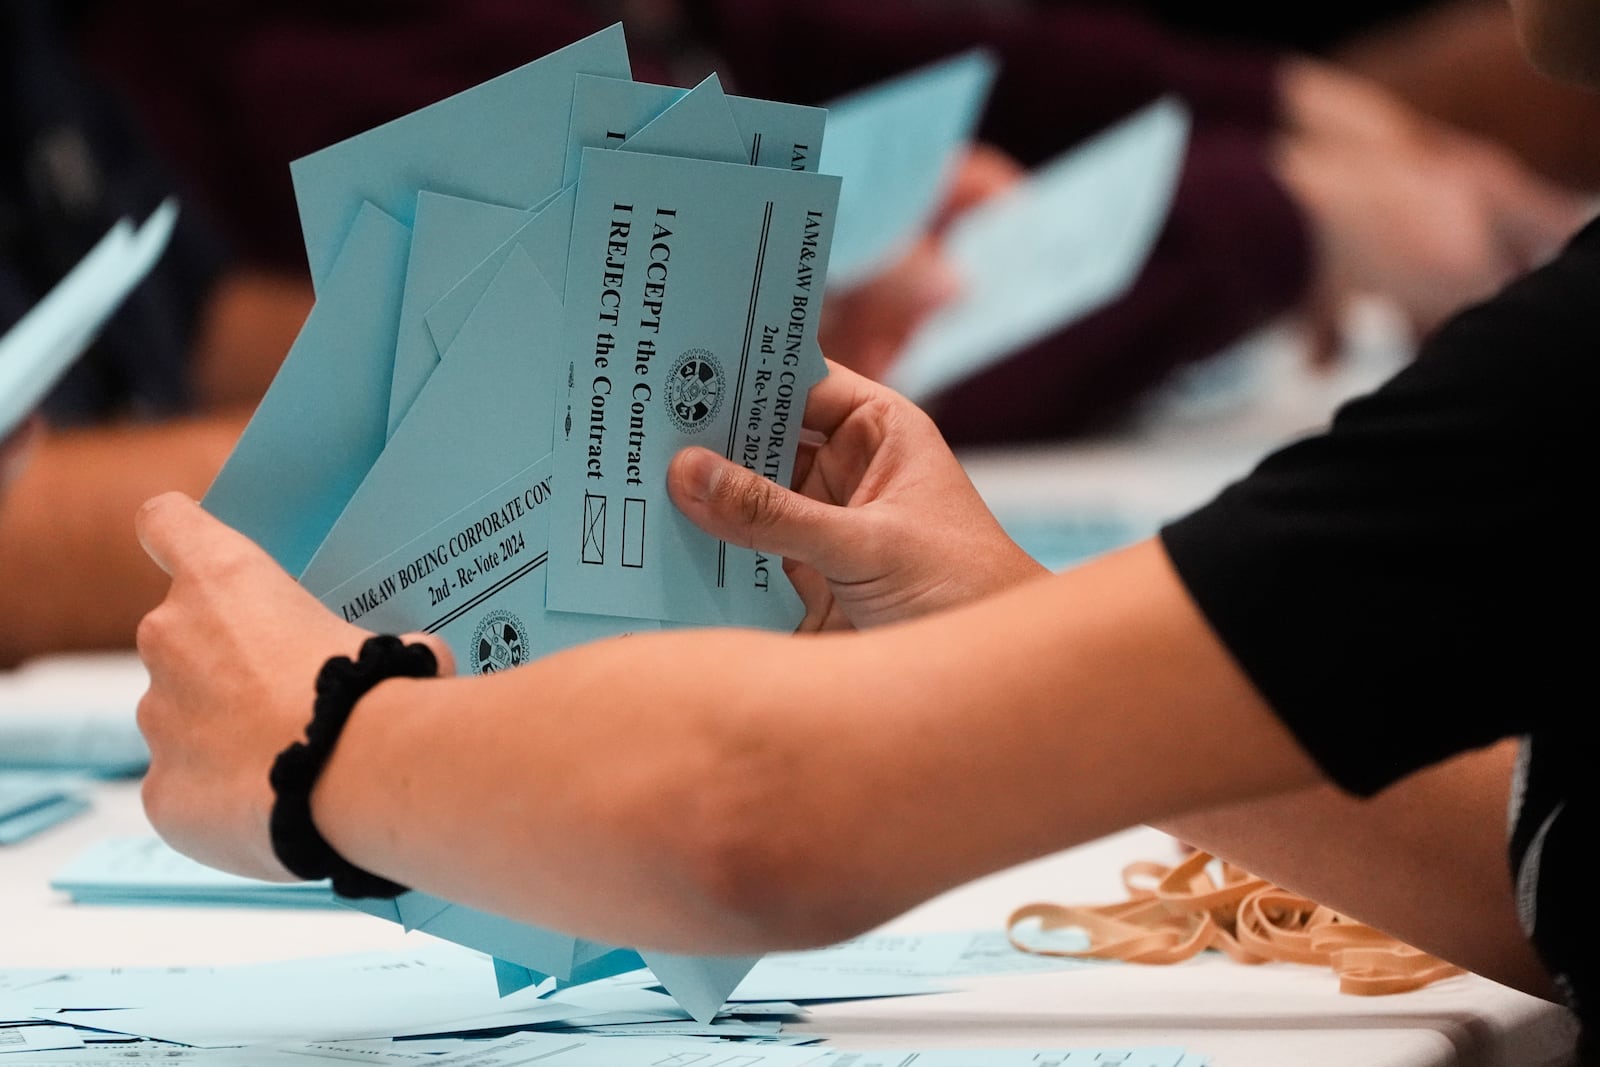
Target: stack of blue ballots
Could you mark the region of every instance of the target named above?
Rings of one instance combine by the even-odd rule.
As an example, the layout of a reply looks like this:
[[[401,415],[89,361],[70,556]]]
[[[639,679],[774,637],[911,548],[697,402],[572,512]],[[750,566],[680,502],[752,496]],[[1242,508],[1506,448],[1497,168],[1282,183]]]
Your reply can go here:
[[[42,831],[86,809],[89,803],[83,782],[74,778],[55,775],[8,771],[0,773],[0,845],[14,844]]]
[[[51,888],[67,893],[76,903],[90,905],[142,905],[308,907],[312,908],[337,906],[327,882],[273,883],[242,877],[211,868],[178,853],[154,836],[106,838],[81,853],[51,879]]]
[[[169,200],[138,228],[126,220],[118,222],[93,249],[32,309],[0,338],[0,440],[4,440],[33,410],[88,345],[134,287],[148,274],[166,247],[176,221],[177,206]]]
[[[791,476],[807,392],[826,372],[816,336],[841,180],[817,173],[826,111],[726,95],[714,75],[690,91],[632,82],[622,28],[617,25],[494,80],[297,161],[292,168],[317,305],[203,505],[254,539],[337,614],[372,631],[437,633],[452,646],[461,672],[488,674],[602,636],[706,623],[792,629],[803,609],[778,560],[705,536],[678,513],[665,494],[665,465],[682,446],[703,444],[785,485]],[[391,901],[351,901],[358,908],[491,954],[505,993],[551,977],[574,983],[648,965],[666,989],[699,1020],[710,1019],[756,960],[632,951],[522,925],[416,892]]]
[[[8,709],[0,718],[0,772],[15,770],[47,771],[81,774],[98,778],[136,777],[148,767],[149,751],[130,710],[127,718],[79,714],[60,708],[23,709]]]

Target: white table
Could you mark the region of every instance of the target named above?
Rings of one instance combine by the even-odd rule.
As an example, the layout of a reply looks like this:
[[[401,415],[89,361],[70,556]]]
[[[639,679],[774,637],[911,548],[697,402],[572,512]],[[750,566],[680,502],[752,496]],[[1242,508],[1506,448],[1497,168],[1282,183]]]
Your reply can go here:
[[[960,991],[937,995],[821,1005],[796,1029],[822,1033],[837,1047],[962,1048],[1181,1045],[1209,1056],[1215,1067],[1493,1065],[1537,1067],[1565,1062],[1571,1048],[1572,1024],[1558,1008],[1476,977],[1452,979],[1415,993],[1383,999],[1341,996],[1329,971],[1291,965],[1241,966],[1220,958],[1204,958],[1171,968],[1113,965],[1036,975],[963,980]],[[213,908],[77,906],[47,887],[49,877],[82,849],[107,836],[148,833],[134,781],[98,784],[92,811],[21,844],[0,849],[0,967],[83,967],[230,964],[403,947],[422,936],[355,912]],[[1034,900],[1095,901],[1121,898],[1117,872],[1129,861],[1175,857],[1171,841],[1152,830],[1136,829],[985,878],[928,902],[885,927],[901,931],[997,928],[1012,908]],[[130,716],[144,675],[131,656],[65,658],[42,661],[0,679],[0,716],[22,704]]]
[[[1181,1045],[1208,1056],[1216,1067],[1491,1065],[1539,1066],[1567,1061],[1574,1031],[1564,1011],[1472,975],[1392,998],[1341,996],[1330,972],[1287,964],[1246,967],[1215,957],[1171,967],[1107,966],[1026,976],[975,979],[949,994],[823,1005],[798,1027],[824,1034],[838,1047],[946,1048]],[[1284,353],[1282,338],[1269,335],[1239,351],[1237,367],[1256,377],[1257,389],[1231,397],[1213,390],[1166,402],[1158,427],[1088,444],[988,451],[966,456],[977,485],[997,508],[1011,513],[1113,508],[1133,524],[1149,526],[1202,501],[1279,439],[1317,424],[1339,397],[1367,386],[1396,364],[1380,320],[1357,338],[1356,358],[1342,376],[1306,376]],[[87,845],[109,835],[148,832],[133,782],[99,786],[93,811],[28,842],[0,850],[0,968],[244,963],[414,944],[398,927],[357,913],[184,908],[79,907],[47,888],[47,878]],[[1173,859],[1172,842],[1152,830],[1137,829],[986,878],[931,901],[889,924],[895,930],[997,928],[1012,908],[1038,899],[1078,902],[1120,899],[1118,871],[1134,859]],[[144,676],[130,656],[50,659],[0,677],[0,715],[22,705],[130,716]]]

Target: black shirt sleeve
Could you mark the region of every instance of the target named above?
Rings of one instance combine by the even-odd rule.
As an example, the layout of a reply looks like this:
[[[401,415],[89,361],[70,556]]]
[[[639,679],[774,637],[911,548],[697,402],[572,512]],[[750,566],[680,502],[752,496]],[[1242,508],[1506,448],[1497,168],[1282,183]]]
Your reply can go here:
[[[1327,432],[1280,450],[1202,509],[1162,530],[1165,548],[1201,611],[1265,699],[1329,776],[1348,791],[1364,794],[1462,750],[1590,717],[1588,635],[1595,590],[1592,537],[1579,524],[1594,489],[1595,368],[1600,359],[1600,222],[1580,233],[1557,260],[1453,320],[1426,344],[1418,360],[1373,394],[1344,406]]]

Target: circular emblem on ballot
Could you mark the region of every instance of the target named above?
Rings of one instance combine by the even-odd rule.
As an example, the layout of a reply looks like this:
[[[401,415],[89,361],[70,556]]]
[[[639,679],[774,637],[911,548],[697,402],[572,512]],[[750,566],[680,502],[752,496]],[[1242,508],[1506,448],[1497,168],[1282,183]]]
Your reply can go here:
[[[666,408],[673,422],[684,432],[695,433],[705,429],[719,410],[724,392],[725,378],[720,362],[707,349],[696,348],[685,351],[678,359],[667,378],[664,389]]]
[[[474,633],[472,644],[472,665],[475,674],[490,674],[516,667],[529,660],[528,637],[526,629],[520,618],[503,610],[489,612],[480,622]]]

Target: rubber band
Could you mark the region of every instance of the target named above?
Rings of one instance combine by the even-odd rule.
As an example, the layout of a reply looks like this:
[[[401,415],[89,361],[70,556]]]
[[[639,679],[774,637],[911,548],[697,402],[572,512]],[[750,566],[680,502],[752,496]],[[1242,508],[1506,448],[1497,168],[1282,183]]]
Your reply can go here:
[[[1364,996],[1387,995],[1418,989],[1464,970],[1225,862],[1220,864],[1220,881],[1213,875],[1214,856],[1197,851],[1171,867],[1147,861],[1131,864],[1121,871],[1128,900],[1102,905],[1029,904],[1012,911],[1005,928],[1013,947],[1032,954],[1072,958],[1114,959],[1132,963],[1167,964],[1182,962],[1207,949],[1218,949],[1239,963],[1289,962],[1330,967],[1339,979],[1341,993]],[[1043,931],[1078,930],[1088,937],[1088,947],[1079,949],[1030,944],[1019,934],[1018,926],[1036,920]]]

